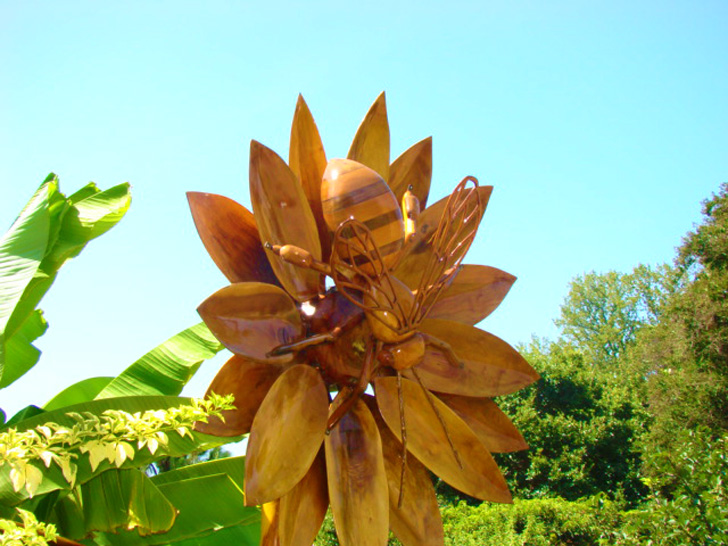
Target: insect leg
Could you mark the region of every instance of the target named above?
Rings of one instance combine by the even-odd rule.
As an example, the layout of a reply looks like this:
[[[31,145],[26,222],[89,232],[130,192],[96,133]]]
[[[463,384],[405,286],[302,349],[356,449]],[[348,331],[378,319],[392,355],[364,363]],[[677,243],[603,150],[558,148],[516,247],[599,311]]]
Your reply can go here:
[[[454,445],[448,429],[441,415],[434,402],[432,393],[424,387],[424,386],[414,366],[410,369],[425,394],[425,396],[436,415],[444,431],[457,463],[461,470],[464,468],[459,454]]]
[[[362,369],[356,385],[351,390],[347,397],[332,413],[329,417],[326,430],[327,434],[334,428],[345,414],[349,411],[356,401],[364,392],[370,380],[373,371],[374,357],[382,348],[382,342],[376,341],[375,343],[370,340]]]
[[[264,247],[288,262],[299,267],[312,269],[326,275],[331,276],[331,269],[329,265],[314,258],[311,253],[299,247],[292,245],[274,245],[269,242],[265,242]]]
[[[338,326],[334,328],[329,332],[313,335],[307,338],[287,344],[280,345],[266,354],[267,357],[273,357],[295,352],[299,352],[310,347],[325,343],[333,342],[344,332],[356,326],[364,320],[364,314],[356,313],[348,318]]]
[[[446,358],[450,364],[458,368],[464,368],[464,363],[456,354],[452,348],[451,345],[433,336],[420,332],[425,339],[425,343],[430,345],[440,350]]]
[[[287,344],[280,345],[266,354],[266,357],[274,357],[295,352],[299,352],[313,346],[334,341],[340,333],[341,329],[340,327],[336,327],[330,332],[317,334],[307,338]]]

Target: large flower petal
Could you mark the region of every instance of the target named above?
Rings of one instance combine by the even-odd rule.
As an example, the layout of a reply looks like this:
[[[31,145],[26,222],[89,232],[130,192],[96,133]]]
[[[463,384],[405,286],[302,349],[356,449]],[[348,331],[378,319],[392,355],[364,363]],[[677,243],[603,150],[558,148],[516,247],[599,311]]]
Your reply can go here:
[[[465,422],[443,403],[414,382],[403,378],[402,383],[408,450],[438,476],[457,489],[476,498],[503,503],[511,502],[511,497],[505,481],[492,457]],[[374,380],[375,394],[380,411],[391,431],[401,440],[401,427],[397,379],[393,377],[381,377]],[[432,407],[433,403],[437,409],[437,414]]]
[[[402,486],[401,466],[402,462],[402,444],[394,435],[384,421],[373,397],[366,396],[365,400],[376,420],[381,436],[384,461],[389,487],[390,526],[404,546],[443,546],[444,538],[441,517],[433,484],[426,467],[412,456],[408,457],[404,475],[402,506],[399,506],[400,490]]]
[[[328,394],[320,374],[309,365],[297,365],[284,372],[276,381],[258,410],[253,423],[246,453],[246,472],[245,483],[246,505],[255,505],[277,499],[289,492],[307,473],[323,442],[328,414]]]
[[[330,502],[339,541],[342,546],[385,546],[388,538],[388,487],[382,452],[382,444],[376,423],[371,413],[362,400],[357,400],[352,409],[344,416],[326,439],[325,448]]]
[[[278,245],[292,244],[304,249],[317,259],[321,260],[321,249],[316,222],[303,189],[297,177],[276,153],[256,141],[252,141],[250,151],[250,196],[262,241]],[[290,295],[299,301],[305,301],[317,295],[321,284],[321,275],[315,271],[292,265],[270,251],[266,251],[273,270]]]
[[[451,320],[471,325],[475,325],[489,315],[502,301],[517,278],[499,269],[481,265],[463,265],[461,269],[448,288],[441,293],[436,302],[427,314],[427,318]]]
[[[450,345],[456,355],[462,363],[460,367],[446,358],[441,349],[428,345],[424,358],[416,367],[424,386],[433,391],[466,396],[483,396],[492,397],[512,393],[536,381],[540,376],[515,349],[498,337],[468,325],[446,320],[429,319],[422,322],[419,327],[420,331]],[[408,377],[413,377],[410,369],[403,373]]]
[[[493,400],[486,398],[463,397],[454,395],[438,394],[437,396],[449,407],[463,419],[490,452],[503,453],[523,450],[529,448],[523,437],[509,418],[501,411]]]
[[[217,436],[235,436],[249,432],[254,418],[263,400],[271,387],[283,370],[280,366],[251,360],[234,354],[219,371],[208,388],[206,396],[215,393],[221,395],[233,394],[236,409],[222,412],[222,419],[217,417],[211,417],[207,423],[199,422],[195,424],[195,429],[200,432]]]
[[[303,337],[304,331],[299,312],[294,302],[281,288],[268,284],[251,282],[233,284],[219,290],[206,299],[198,308],[199,314],[215,336],[219,340],[231,351],[258,360],[266,360],[268,352],[277,347]],[[287,362],[293,360],[293,355],[285,355],[271,360],[271,362]]]
[[[323,217],[321,205],[321,182],[327,162],[321,138],[312,115],[303,97],[299,95],[291,129],[289,155],[289,164],[292,171],[298,176],[317,224],[319,236],[321,243],[323,260],[327,262],[330,254],[330,244],[329,231]]]
[[[428,137],[410,147],[395,160],[390,167],[390,175],[388,183],[399,204],[407,190],[412,185],[412,192],[419,200],[421,210],[425,209],[431,183],[432,169],[432,138]]]
[[[324,453],[321,449],[305,477],[287,494],[280,499],[279,531],[281,546],[310,546],[314,541],[324,519],[329,504]]]
[[[232,283],[240,282],[257,281],[273,284],[279,284],[262,247],[256,223],[252,213],[241,205],[230,199],[220,195],[197,192],[188,192],[187,197],[196,227],[203,244],[216,265]]]
[[[389,177],[390,134],[387,116],[385,93],[383,91],[372,105],[358,129],[348,153],[347,158],[363,164],[379,173],[386,182]]]
[[[445,210],[449,195],[428,207],[422,212],[417,222],[417,230],[415,236],[410,239],[402,250],[402,257],[393,274],[413,290],[418,287],[423,273],[427,268],[427,264],[433,257],[433,250],[432,246],[433,238]],[[492,191],[492,186],[478,186],[478,192],[482,206],[485,211]]]

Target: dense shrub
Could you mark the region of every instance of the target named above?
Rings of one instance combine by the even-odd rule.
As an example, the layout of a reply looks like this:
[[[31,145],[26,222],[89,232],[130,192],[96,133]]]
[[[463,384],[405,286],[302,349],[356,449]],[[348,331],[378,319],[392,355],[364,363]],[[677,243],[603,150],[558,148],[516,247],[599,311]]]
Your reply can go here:
[[[558,545],[587,546],[611,543],[611,539],[621,524],[620,506],[601,495],[572,502],[557,498],[517,500],[511,505],[483,504],[474,508],[463,503],[456,506],[445,506],[442,511],[447,546],[554,546]]]

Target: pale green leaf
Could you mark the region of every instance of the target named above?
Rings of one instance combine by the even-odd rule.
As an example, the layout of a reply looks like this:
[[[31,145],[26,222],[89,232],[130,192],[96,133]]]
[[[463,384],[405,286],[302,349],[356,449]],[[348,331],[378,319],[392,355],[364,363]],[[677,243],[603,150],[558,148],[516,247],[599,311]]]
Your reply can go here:
[[[48,209],[48,197],[55,187],[55,182],[46,182],[39,188],[6,234],[0,240],[0,378],[4,373],[9,332],[6,327],[26,288],[36,273],[45,254],[48,241],[50,225],[50,217]]]
[[[93,377],[81,381],[70,386],[59,393],[44,405],[44,410],[49,411],[59,409],[64,407],[89,401],[94,399],[113,379],[112,377]]]
[[[204,323],[200,323],[177,334],[143,356],[107,385],[95,398],[99,399],[113,397],[136,395],[177,395],[197,370],[203,361],[210,358],[223,349],[223,345],[214,337]]]

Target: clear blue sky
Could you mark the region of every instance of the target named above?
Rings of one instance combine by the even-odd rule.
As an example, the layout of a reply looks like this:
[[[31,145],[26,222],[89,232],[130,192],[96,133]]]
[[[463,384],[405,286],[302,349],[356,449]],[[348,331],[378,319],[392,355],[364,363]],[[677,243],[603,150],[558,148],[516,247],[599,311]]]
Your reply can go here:
[[[198,320],[195,306],[226,282],[208,258],[193,228],[184,193],[189,190],[221,193],[248,205],[248,143],[254,137],[286,157],[290,124],[298,92],[303,93],[316,119],[330,158],[345,155],[356,128],[376,95],[386,89],[392,135],[392,157],[427,135],[434,138],[434,197],[442,197],[467,173],[496,188],[469,262],[497,266],[520,278],[500,309],[480,326],[513,343],[528,341],[532,335],[555,335],[553,321],[572,277],[586,271],[629,270],[637,264],[670,261],[682,235],[700,219],[700,203],[728,179],[728,3],[721,1],[396,2],[74,2],[4,1],[0,3],[0,219],[5,229],[48,171],[57,172],[67,193],[93,179],[104,188],[127,180],[133,184],[133,205],[126,219],[67,266],[42,304],[51,328],[38,344],[45,354],[34,370],[0,395],[0,405],[10,413],[30,402],[42,404],[59,389],[90,375],[115,375],[148,349]],[[221,360],[205,365],[186,394],[201,395]]]

